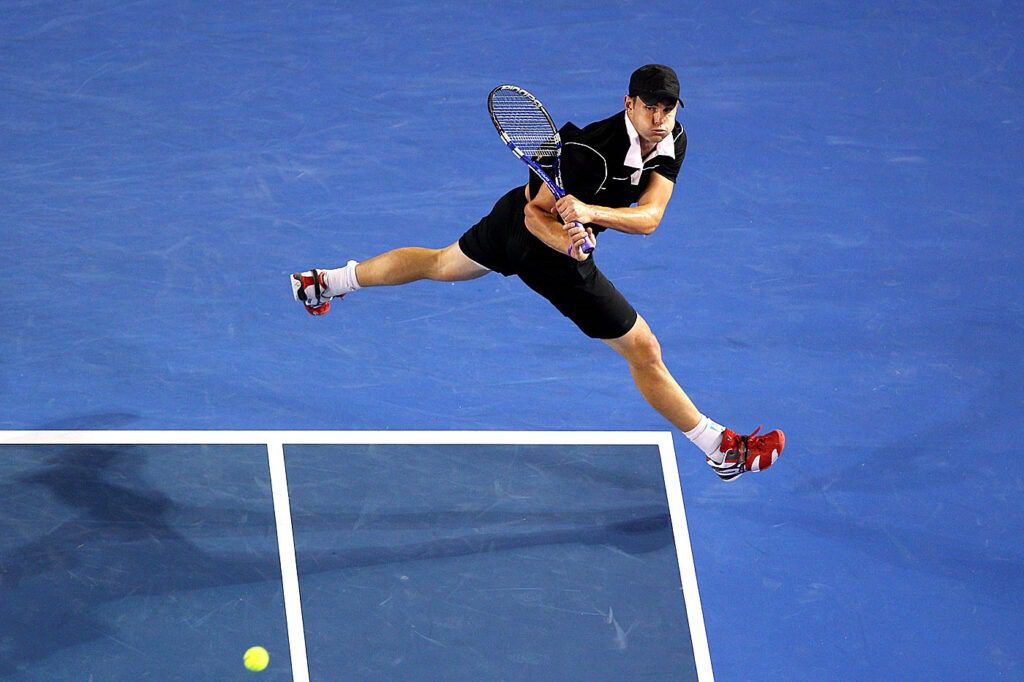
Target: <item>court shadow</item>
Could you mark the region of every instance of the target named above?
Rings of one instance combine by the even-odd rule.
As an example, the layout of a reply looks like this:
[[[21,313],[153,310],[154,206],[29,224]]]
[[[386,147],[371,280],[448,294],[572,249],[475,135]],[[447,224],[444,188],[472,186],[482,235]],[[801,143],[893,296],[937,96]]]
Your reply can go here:
[[[47,422],[37,428],[41,430],[106,430],[122,428],[138,421],[140,417],[136,414],[120,412],[99,412],[97,413],[71,416]]]
[[[474,512],[462,512],[463,523],[449,525],[449,537],[433,539],[429,541],[313,549],[301,549],[301,529],[297,528],[299,536],[298,562],[303,573],[365,567],[413,561],[425,561],[554,545],[583,545],[612,547],[628,555],[642,555],[673,545],[670,517],[665,510],[652,509],[624,509],[562,516],[557,520],[528,518],[526,526],[516,530],[487,530],[487,523],[481,524]],[[434,513],[425,513],[420,527],[430,528]],[[377,519],[370,519],[371,527],[387,523],[387,513]]]
[[[213,556],[181,533],[181,510],[167,495],[149,485],[141,475],[147,456],[142,448],[76,446],[58,449],[43,467],[15,478],[18,506],[29,507],[41,518],[56,521],[37,537],[0,554],[0,676],[23,670],[28,663],[81,643],[115,634],[98,614],[102,605],[111,601],[223,585],[279,579],[276,555],[241,557]],[[219,526],[244,523],[244,510],[223,510]]]
[[[935,575],[955,582],[972,591],[976,602],[1000,609],[1024,610],[1024,580],[1021,569],[1021,557],[994,549],[984,550],[917,528],[908,528],[888,523],[840,517],[834,514],[810,515],[796,511],[777,515],[780,523],[804,530],[808,534],[829,542],[839,541],[873,560],[877,564],[888,565],[902,573],[919,573]]]

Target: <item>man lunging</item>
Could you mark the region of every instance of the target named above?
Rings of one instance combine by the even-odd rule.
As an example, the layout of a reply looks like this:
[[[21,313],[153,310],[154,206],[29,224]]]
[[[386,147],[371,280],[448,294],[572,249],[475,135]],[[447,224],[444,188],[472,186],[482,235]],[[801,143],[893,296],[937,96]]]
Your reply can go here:
[[[651,234],[659,225],[673,190],[686,149],[686,132],[675,119],[681,105],[677,75],[666,65],[650,64],[632,73],[623,111],[581,129],[568,122],[560,131],[563,144],[561,167],[567,196],[556,201],[547,186],[532,174],[529,183],[506,192],[489,213],[451,245],[440,249],[404,247],[335,269],[315,269],[292,275],[292,293],[312,315],[323,315],[329,310],[332,300],[366,287],[398,285],[419,280],[460,281],[474,279],[494,271],[506,276],[515,275],[577,325],[587,336],[604,341],[626,360],[635,384],[647,402],[704,452],[707,462],[723,480],[731,481],[748,471],[761,471],[772,465],[784,449],[785,437],[781,430],[742,436],[702,415],[663,363],[660,344],[647,323],[596,266],[593,255],[581,251],[585,235],[595,243],[600,232],[611,229],[630,234]]]

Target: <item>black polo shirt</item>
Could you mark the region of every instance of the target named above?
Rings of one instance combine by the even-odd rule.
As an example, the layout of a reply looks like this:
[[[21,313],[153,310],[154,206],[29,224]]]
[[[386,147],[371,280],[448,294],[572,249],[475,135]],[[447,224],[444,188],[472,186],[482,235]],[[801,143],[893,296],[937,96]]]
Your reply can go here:
[[[615,208],[627,207],[636,203],[646,188],[652,172],[656,172],[674,183],[677,177],[686,151],[687,139],[684,128],[676,121],[671,135],[662,140],[646,159],[641,158],[639,138],[624,110],[605,119],[592,123],[581,129],[569,121],[560,130],[563,147],[561,162],[563,185],[566,191],[586,203]],[[542,181],[530,173],[530,194],[535,196]],[[595,233],[607,229],[602,226],[594,225]]]

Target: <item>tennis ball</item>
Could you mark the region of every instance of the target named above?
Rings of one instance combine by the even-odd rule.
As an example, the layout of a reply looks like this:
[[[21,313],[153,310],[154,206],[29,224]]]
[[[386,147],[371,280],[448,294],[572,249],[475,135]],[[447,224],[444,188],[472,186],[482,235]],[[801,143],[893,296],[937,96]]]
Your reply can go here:
[[[244,654],[243,661],[246,669],[256,672],[264,670],[269,665],[269,654],[267,650],[260,646],[255,646],[248,649]]]

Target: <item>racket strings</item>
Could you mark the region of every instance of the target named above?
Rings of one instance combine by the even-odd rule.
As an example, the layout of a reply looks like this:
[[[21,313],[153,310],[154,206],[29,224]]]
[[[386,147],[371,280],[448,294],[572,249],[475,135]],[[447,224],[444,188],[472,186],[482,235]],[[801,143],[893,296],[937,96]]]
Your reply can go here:
[[[551,121],[535,101],[517,92],[496,92],[491,101],[491,109],[495,119],[508,137],[521,151],[534,158],[554,157],[558,155],[557,132]]]

